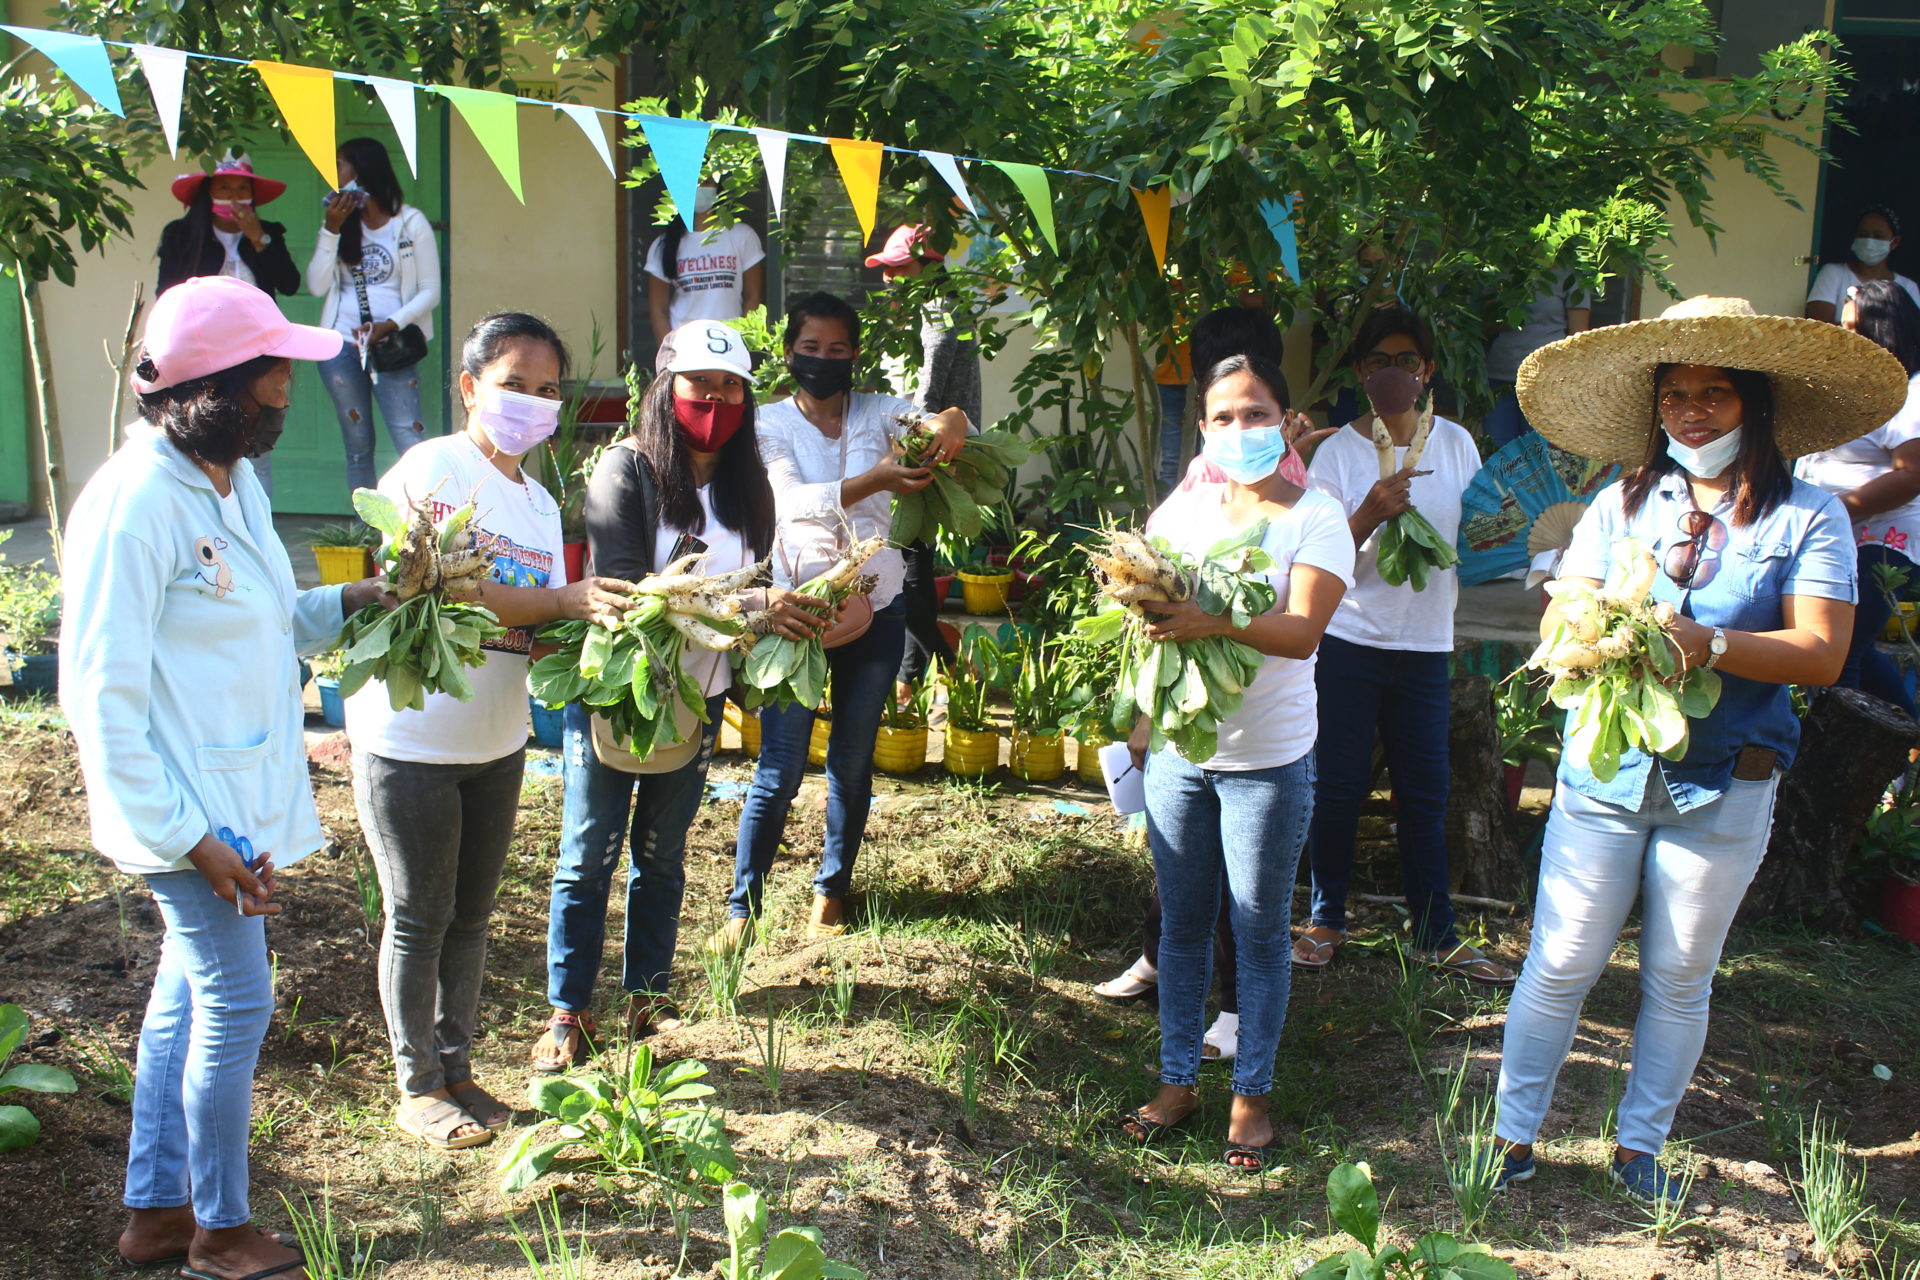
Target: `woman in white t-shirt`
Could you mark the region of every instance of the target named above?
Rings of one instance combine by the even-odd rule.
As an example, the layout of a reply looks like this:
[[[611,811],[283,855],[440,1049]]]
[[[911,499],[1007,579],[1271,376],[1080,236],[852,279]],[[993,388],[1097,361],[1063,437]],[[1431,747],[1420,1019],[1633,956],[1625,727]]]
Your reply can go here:
[[[655,335],[661,338],[693,319],[735,320],[762,305],[765,253],[759,236],[748,224],[735,220],[720,226],[714,209],[719,187],[709,181],[697,187],[693,233],[686,232],[685,223],[676,216],[650,246],[643,266],[648,276],[649,315]]]
[[[1856,222],[1847,261],[1827,263],[1821,267],[1808,294],[1805,313],[1808,318],[1829,322],[1838,322],[1842,305],[1848,295],[1857,285],[1876,280],[1890,281],[1902,289],[1920,305],[1920,287],[1914,280],[1896,273],[1888,264],[1890,256],[1900,243],[1900,224],[1897,216],[1889,207],[1876,205],[1865,209]]]
[[[1267,655],[1239,710],[1220,725],[1217,752],[1201,765],[1190,763],[1170,746],[1148,756],[1150,724],[1143,716],[1129,738],[1134,762],[1144,768],[1148,833],[1162,909],[1158,980],[1161,1033],[1161,1088],[1150,1102],[1120,1118],[1122,1130],[1142,1143],[1157,1141],[1198,1110],[1197,1085],[1214,926],[1223,877],[1229,897],[1238,966],[1239,1024],[1225,1162],[1239,1172],[1259,1173],[1268,1165],[1275,1136],[1267,1100],[1287,1008],[1291,968],[1287,951],[1295,872],[1313,808],[1315,717],[1314,654],[1351,578],[1355,548],[1337,503],[1286,480],[1278,470],[1285,453],[1286,384],[1278,369],[1258,357],[1232,356],[1203,375],[1201,425],[1204,453],[1228,481],[1176,491],[1154,514],[1147,528],[1181,551],[1197,555],[1262,521],[1278,599],[1274,609],[1241,628],[1190,601],[1147,606],[1163,616],[1148,627],[1149,637],[1165,643],[1228,635]]]
[[[1898,357],[1910,377],[1908,399],[1900,413],[1881,427],[1838,447],[1802,456],[1795,464],[1795,476],[1837,495],[1851,520],[1857,545],[1858,597],[1847,660],[1837,684],[1862,690],[1915,714],[1915,705],[1895,664],[1874,646],[1893,608],[1874,571],[1883,564],[1914,573],[1920,561],[1920,306],[1891,280],[1874,280],[1859,284],[1842,306],[1841,325],[1874,341]]]
[[[423,442],[382,477],[380,491],[398,502],[429,501],[438,516],[471,501],[476,544],[493,556],[493,572],[472,597],[510,629],[470,674],[471,700],[430,693],[423,710],[393,710],[385,686],[373,681],[345,703],[357,809],[387,907],[377,975],[403,1097],[396,1111],[397,1126],[439,1150],[478,1145],[509,1122],[510,1109],[474,1082],[471,1059],[493,903],[515,825],[529,725],[527,669],[534,627],[561,618],[614,618],[628,606],[628,584],[602,577],[567,583],[559,508],[545,488],[521,470],[521,459],[554,432],[568,363],[564,343],[545,321],[523,313],[500,313],[481,320],[466,337],[458,388],[468,418],[464,432]]]
[[[1457,938],[1450,896],[1445,821],[1449,780],[1448,740],[1451,654],[1458,581],[1455,569],[1430,571],[1424,590],[1384,582],[1378,569],[1379,527],[1414,506],[1449,544],[1457,539],[1464,491],[1481,462],[1471,435],[1457,423],[1435,416],[1416,471],[1403,464],[1435,372],[1432,338],[1426,323],[1405,308],[1388,307],[1370,313],[1356,336],[1348,358],[1370,401],[1370,411],[1325,439],[1314,455],[1309,480],[1343,507],[1358,551],[1355,582],[1328,628],[1316,674],[1320,710],[1319,769],[1310,853],[1313,916],[1294,947],[1294,964],[1301,969],[1325,969],[1347,936],[1346,904],[1356,848],[1360,808],[1372,786],[1372,754],[1376,731],[1385,748],[1395,802],[1397,843],[1416,947],[1438,968],[1486,985],[1510,986],[1516,975]],[[1383,480],[1372,431],[1376,418],[1392,437],[1399,468]]]
[[[421,416],[419,363],[383,372],[373,367],[368,348],[409,327],[417,327],[424,342],[433,338],[432,315],[441,298],[440,260],[428,215],[404,202],[401,188],[384,145],[364,136],[341,143],[337,158],[339,189],[326,197],[324,219],[306,273],[308,291],[323,298],[321,325],[339,330],[349,341],[340,354],[322,365],[321,375],[336,408],[346,453],[349,490],[372,486],[376,473],[372,408],[377,401],[396,455],[403,455],[425,437]]]

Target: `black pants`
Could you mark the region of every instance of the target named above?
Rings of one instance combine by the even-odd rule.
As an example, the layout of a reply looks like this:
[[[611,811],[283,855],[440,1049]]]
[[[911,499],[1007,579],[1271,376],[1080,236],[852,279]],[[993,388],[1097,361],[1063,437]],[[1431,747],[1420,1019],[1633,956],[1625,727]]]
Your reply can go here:
[[[904,575],[902,596],[905,606],[906,644],[897,679],[903,684],[918,684],[932,662],[951,663],[954,656],[939,627],[940,602],[935,593],[936,561],[934,550],[923,542],[917,542],[904,549]]]

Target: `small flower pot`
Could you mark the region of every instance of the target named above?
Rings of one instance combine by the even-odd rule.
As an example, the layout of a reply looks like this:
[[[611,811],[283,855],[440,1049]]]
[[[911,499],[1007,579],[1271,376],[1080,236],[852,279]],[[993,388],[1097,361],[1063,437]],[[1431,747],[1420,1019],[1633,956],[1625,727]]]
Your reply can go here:
[[[897,729],[883,726],[878,729],[873,755],[874,765],[881,771],[892,774],[910,774],[922,768],[926,763],[928,748],[928,731],[925,726]]]
[[[564,724],[563,709],[548,709],[537,700],[530,698],[533,738],[539,744],[556,750],[562,746]]]
[[[825,767],[831,730],[831,720],[823,715],[816,715],[811,728],[807,756],[808,764],[815,767]]]
[[[1048,782],[1060,778],[1065,772],[1065,740],[1063,732],[1035,733],[1016,729],[1013,735],[1010,756],[1010,767],[1017,777],[1029,782]]]
[[[371,551],[364,547],[329,547],[317,546],[312,548],[319,573],[321,585],[337,585],[355,582],[373,575]]]
[[[55,654],[36,654],[15,658],[12,673],[12,689],[16,694],[55,697],[58,687],[58,660]],[[8,661],[4,655],[0,655],[0,662]]]
[[[1920,604],[1905,602],[1897,602],[1881,634],[1881,639],[1890,643],[1900,643],[1915,631],[1917,622],[1920,622]]]
[[[956,576],[950,575],[937,575],[934,580],[934,589],[937,605],[944,605],[952,594],[952,590],[957,580]]]
[[[983,572],[963,570],[958,573],[962,586],[965,612],[978,615],[988,615],[1007,612],[1009,592],[1013,582],[1013,571],[1008,569]]]
[[[1517,814],[1519,805],[1525,782],[1526,764],[1503,764],[1505,789],[1508,811],[1510,816]]]
[[[999,733],[991,731],[981,732],[965,730],[949,724],[945,737],[944,766],[947,772],[956,776],[970,778],[982,778],[991,773],[998,765],[1000,740]]]
[[[1076,773],[1081,782],[1097,787],[1104,787],[1105,781],[1099,757],[1101,748],[1111,743],[1112,739],[1091,735],[1077,740]]]
[[[563,556],[569,583],[579,581],[585,576],[588,544],[585,540],[563,542]]]
[[[339,688],[339,679],[332,677],[318,677],[315,682],[323,721],[328,725],[335,728],[344,728],[344,700]]]
[[[1881,902],[1881,924],[1888,930],[1920,945],[1920,885],[1910,884],[1891,875],[1883,879]]]

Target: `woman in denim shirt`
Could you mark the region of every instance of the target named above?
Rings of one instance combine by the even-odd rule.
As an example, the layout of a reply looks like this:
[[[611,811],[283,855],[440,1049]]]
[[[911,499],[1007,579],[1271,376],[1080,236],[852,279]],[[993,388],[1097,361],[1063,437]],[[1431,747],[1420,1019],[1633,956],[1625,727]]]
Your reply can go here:
[[[1866,339],[1810,320],[1756,315],[1744,300],[1699,298],[1671,307],[1661,319],[1599,330],[1554,343],[1529,358],[1520,374],[1520,399],[1532,423],[1558,446],[1633,468],[1600,494],[1576,531],[1561,574],[1598,587],[1608,575],[1614,548],[1624,539],[1639,539],[1660,563],[1653,594],[1677,608],[1669,636],[1685,665],[1718,669],[1723,692],[1712,714],[1693,722],[1685,757],[1669,763],[1630,748],[1607,783],[1564,758],[1543,847],[1532,948],[1509,1008],[1495,1133],[1506,1146],[1496,1187],[1533,1176],[1532,1146],[1573,1039],[1584,998],[1604,967],[1638,897],[1641,1007],[1634,1031],[1632,1070],[1621,1103],[1611,1176],[1638,1200],[1677,1200],[1681,1189],[1655,1163],[1704,1045],[1712,980],[1728,928],[1767,845],[1779,772],[1791,764],[1800,733],[1786,686],[1831,684],[1846,656],[1855,597],[1853,545],[1848,520],[1834,497],[1790,476],[1786,459],[1843,442],[1884,422],[1904,399],[1905,379],[1897,361]],[[1550,610],[1542,634],[1559,623]]]

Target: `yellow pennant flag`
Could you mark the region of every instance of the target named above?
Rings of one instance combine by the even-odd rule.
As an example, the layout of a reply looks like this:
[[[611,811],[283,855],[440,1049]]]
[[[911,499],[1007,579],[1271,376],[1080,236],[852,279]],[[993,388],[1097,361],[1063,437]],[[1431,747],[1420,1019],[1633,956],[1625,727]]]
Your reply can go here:
[[[296,142],[319,171],[330,190],[337,182],[334,76],[330,70],[255,59],[252,64],[263,80]]]
[[[872,238],[876,213],[883,152],[883,146],[876,142],[842,138],[829,138],[830,149],[843,180],[863,233],[863,245]]]
[[[1163,272],[1165,267],[1171,204],[1170,186],[1150,189],[1132,189],[1142,216],[1157,265]]]

